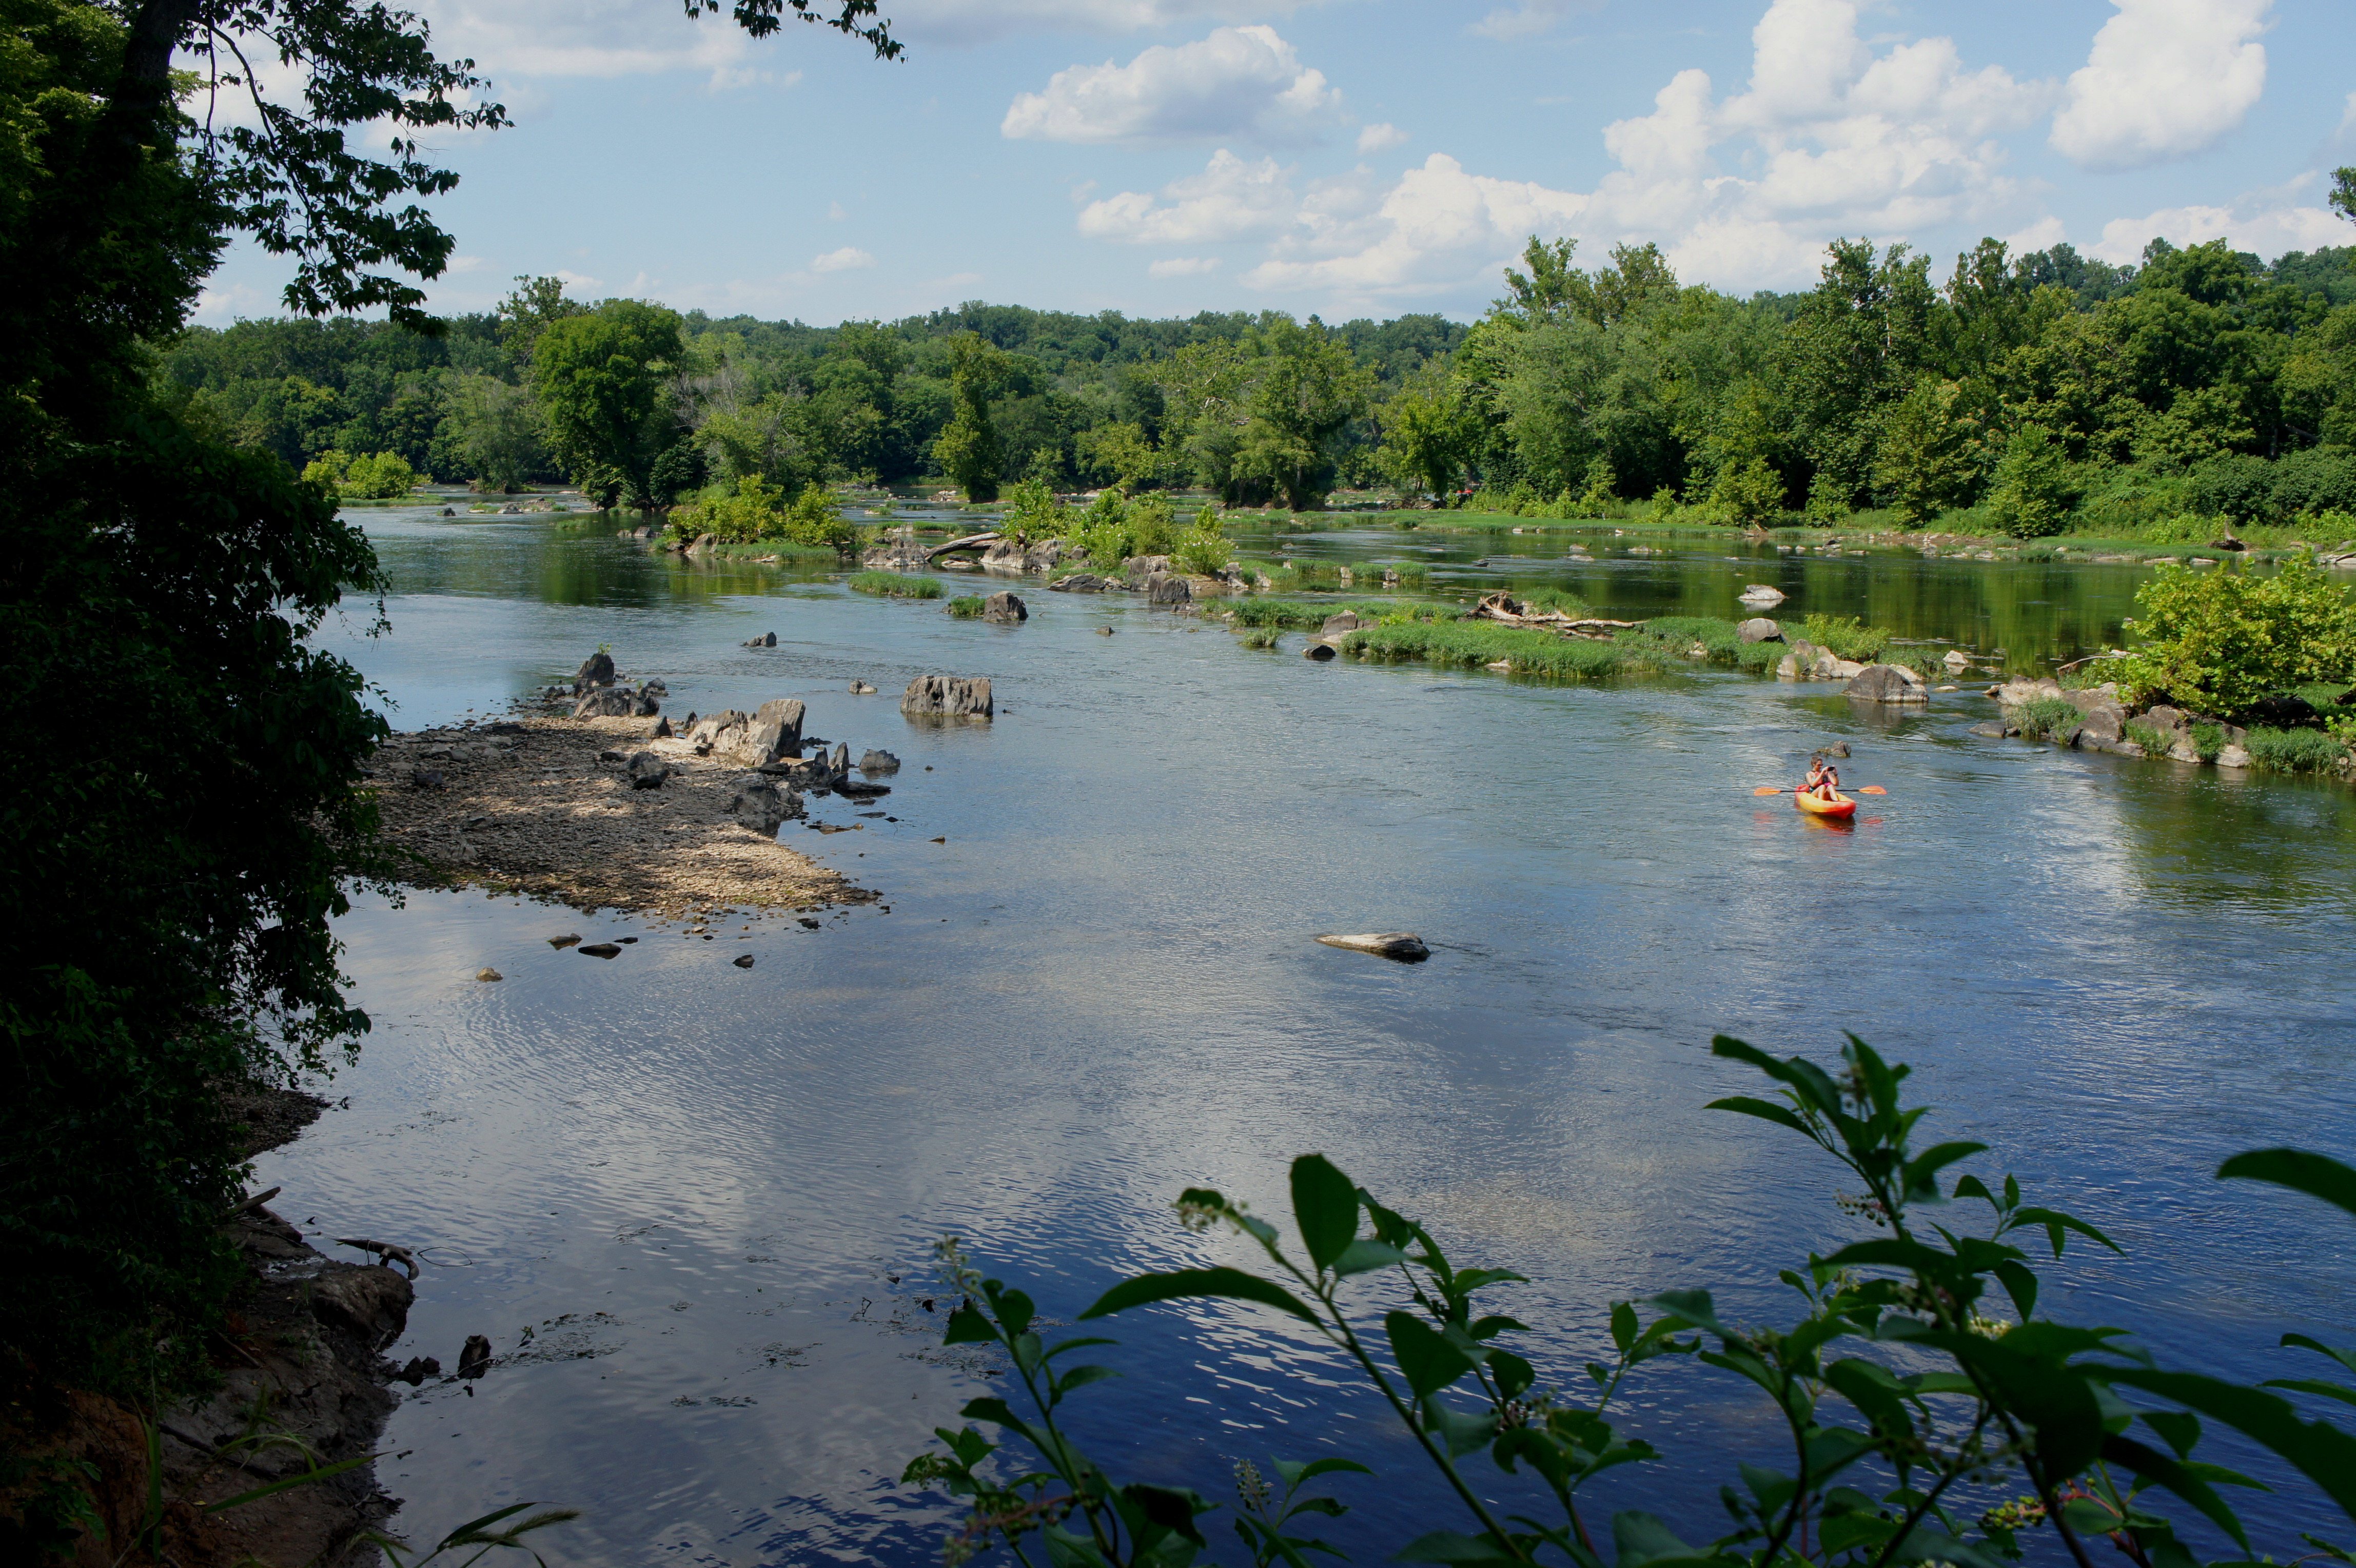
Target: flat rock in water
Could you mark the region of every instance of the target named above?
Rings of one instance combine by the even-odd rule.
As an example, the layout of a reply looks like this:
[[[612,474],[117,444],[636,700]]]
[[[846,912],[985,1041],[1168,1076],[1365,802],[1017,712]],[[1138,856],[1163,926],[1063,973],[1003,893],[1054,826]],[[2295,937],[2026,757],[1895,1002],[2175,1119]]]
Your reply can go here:
[[[582,939],[578,934],[568,934],[548,939],[550,946],[560,950],[579,944]]]
[[[1419,937],[1409,932],[1363,934],[1321,934],[1314,939],[1321,944],[1405,961],[1418,961],[1429,957],[1429,950]]]
[[[1337,657],[1337,649],[1329,641],[1312,641],[1303,650],[1303,657],[1313,661],[1328,661]]]
[[[601,943],[582,945],[577,950],[583,954],[609,960],[619,955],[620,948],[616,943]]]
[[[1787,596],[1772,585],[1754,584],[1746,586],[1739,596],[1740,601],[1746,604],[1771,606],[1783,602]]]

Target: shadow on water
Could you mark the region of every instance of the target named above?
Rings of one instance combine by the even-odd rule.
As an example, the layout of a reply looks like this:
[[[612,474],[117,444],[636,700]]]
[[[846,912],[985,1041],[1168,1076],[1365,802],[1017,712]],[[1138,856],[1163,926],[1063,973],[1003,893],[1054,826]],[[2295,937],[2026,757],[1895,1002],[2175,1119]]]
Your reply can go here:
[[[2049,752],[1970,735],[1992,706],[1969,690],[1894,721],[1815,689],[1716,673],[1577,687],[1264,652],[1129,598],[1025,591],[1033,618],[1011,631],[765,570],[684,564],[576,529],[371,516],[392,581],[390,635],[339,641],[412,725],[502,707],[608,642],[626,670],[665,676],[675,714],[803,696],[814,733],[904,758],[876,817],[829,800],[786,842],[887,896],[820,926],[716,921],[711,936],[458,893],[363,902],[341,928],[374,1034],[335,1090],[353,1102],[263,1165],[312,1230],[402,1240],[429,1259],[400,1359],[489,1334],[502,1359],[474,1391],[429,1384],[395,1413],[384,1476],[419,1537],[512,1500],[583,1506],[562,1547],[571,1563],[936,1562],[942,1511],[891,1478],[991,1375],[940,1349],[930,1243],[951,1230],[1064,1322],[1125,1272],[1243,1254],[1185,1234],[1165,1206],[1186,1185],[1213,1185],[1281,1217],[1287,1159],[1317,1148],[1472,1259],[1529,1275],[1498,1302],[1535,1326],[1549,1374],[1575,1380],[1612,1300],[1706,1284],[1738,1318],[1783,1311],[1773,1271],[1850,1236],[1829,1170],[1787,1137],[1701,1108],[1752,1086],[1705,1055],[1720,1029],[1779,1051],[1829,1052],[1847,1027],[1916,1067],[1940,1135],[1987,1141],[2039,1198],[2087,1214],[2127,1246],[2124,1262],[2070,1253],[2048,1289],[2065,1318],[2140,1323],[2157,1352],[2247,1379],[2287,1374],[2272,1346],[2284,1329],[2340,1337],[2356,1270],[2344,1233],[2295,1205],[2210,1179],[2222,1154],[2265,1143],[2356,1147],[2356,1029],[2343,998],[2356,876],[2350,797],[2333,788]],[[1330,1533],[1365,1561],[1442,1521],[1446,1500],[1325,1348],[1245,1310],[1202,1306],[1119,1320],[1120,1380],[1075,1401],[1078,1434],[1110,1467],[1227,1496],[1232,1461],[1345,1452],[1383,1467]],[[1747,578],[1861,614],[1882,594],[1922,636],[1989,635],[2051,656],[2125,603],[2114,575],[1968,564],[1636,558],[1597,566],[1599,604],[1712,608]],[[1752,1407],[1708,1370],[1680,1365],[1640,1385],[1627,1420],[1670,1458],[1607,1478],[1599,1507],[1649,1506],[1706,1538],[1730,1455],[1772,1462]],[[1825,832],[1753,787],[1795,782],[1810,750],[1846,738],[1845,777],[1890,789],[1851,831]],[[998,721],[942,730],[904,722],[892,693],[938,671],[993,678]],[[1434,952],[1412,969],[1316,945],[1317,931],[1419,930]],[[547,945],[567,933],[640,937],[609,964]],[[1292,536],[1295,546],[1378,554],[1413,538]],[[2268,1502],[2286,1529],[2325,1525],[2297,1487]]]

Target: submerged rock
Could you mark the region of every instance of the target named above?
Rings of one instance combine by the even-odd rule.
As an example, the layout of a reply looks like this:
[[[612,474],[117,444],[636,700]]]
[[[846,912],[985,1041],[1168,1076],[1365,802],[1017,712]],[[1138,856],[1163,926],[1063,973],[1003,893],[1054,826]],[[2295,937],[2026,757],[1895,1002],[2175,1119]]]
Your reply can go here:
[[[581,945],[577,950],[581,954],[609,960],[619,955],[620,949],[617,944],[607,942]]]
[[[755,965],[755,955],[748,953],[739,955],[732,961],[734,966],[744,969],[749,969]]]
[[[875,694],[877,688],[862,680],[855,679],[849,683],[848,692],[851,694]]]
[[[742,645],[748,648],[775,648],[777,641],[776,633],[772,631],[748,639]]]
[[[1419,937],[1410,931],[1365,934],[1322,934],[1314,939],[1321,944],[1405,961],[1419,961],[1429,957],[1429,950]]]

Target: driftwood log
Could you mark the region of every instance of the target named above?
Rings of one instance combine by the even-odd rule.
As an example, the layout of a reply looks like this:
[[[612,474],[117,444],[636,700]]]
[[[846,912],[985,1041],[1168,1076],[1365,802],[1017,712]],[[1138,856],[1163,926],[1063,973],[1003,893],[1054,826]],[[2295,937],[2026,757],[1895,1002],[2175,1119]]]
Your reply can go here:
[[[406,1269],[410,1279],[414,1280],[420,1276],[420,1267],[411,1251],[404,1247],[365,1239],[338,1239],[337,1244],[375,1253],[389,1263],[397,1262]]]
[[[1641,622],[1594,618],[1575,618],[1560,611],[1534,611],[1502,590],[1483,596],[1471,612],[1472,618],[1491,620],[1505,625],[1552,631],[1567,637],[1609,641],[1617,630],[1632,628]]]
[[[929,562],[949,553],[960,550],[984,548],[1002,542],[1002,534],[996,530],[951,541],[928,548],[926,553],[926,560]]]

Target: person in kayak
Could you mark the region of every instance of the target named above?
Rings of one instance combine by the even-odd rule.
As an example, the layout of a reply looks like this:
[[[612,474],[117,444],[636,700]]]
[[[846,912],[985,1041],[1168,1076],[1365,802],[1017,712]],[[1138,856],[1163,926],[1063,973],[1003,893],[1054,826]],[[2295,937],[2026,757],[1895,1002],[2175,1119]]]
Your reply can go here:
[[[1837,768],[1820,755],[1813,758],[1807,781],[1803,788],[1803,793],[1810,793],[1824,800],[1833,801],[1838,799],[1839,780]]]

